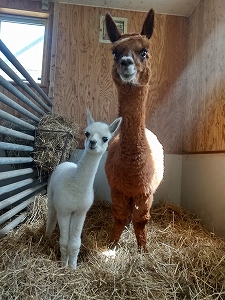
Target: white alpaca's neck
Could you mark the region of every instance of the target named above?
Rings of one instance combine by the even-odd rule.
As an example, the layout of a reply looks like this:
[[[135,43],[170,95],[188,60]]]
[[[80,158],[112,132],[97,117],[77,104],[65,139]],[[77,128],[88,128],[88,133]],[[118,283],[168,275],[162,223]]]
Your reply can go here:
[[[76,171],[76,176],[79,176],[80,180],[82,178],[81,183],[82,181],[82,185],[87,187],[89,186],[93,186],[95,176],[102,156],[102,154],[92,154],[86,151],[86,148],[81,158],[78,163]]]

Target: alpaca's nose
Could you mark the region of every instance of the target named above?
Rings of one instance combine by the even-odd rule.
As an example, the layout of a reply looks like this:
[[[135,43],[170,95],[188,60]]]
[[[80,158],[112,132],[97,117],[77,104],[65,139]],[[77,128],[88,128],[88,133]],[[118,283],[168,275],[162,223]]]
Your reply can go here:
[[[133,58],[129,56],[125,56],[121,58],[120,64],[125,67],[129,66],[134,64]]]
[[[93,148],[96,146],[97,142],[96,140],[90,140],[90,147]]]

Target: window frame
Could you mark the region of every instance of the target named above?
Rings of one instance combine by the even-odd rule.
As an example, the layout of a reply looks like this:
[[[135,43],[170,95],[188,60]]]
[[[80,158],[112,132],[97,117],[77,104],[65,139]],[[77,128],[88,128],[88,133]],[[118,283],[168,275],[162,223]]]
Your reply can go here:
[[[50,41],[49,37],[50,23],[50,14],[46,12],[42,13],[43,12],[36,12],[19,10],[11,9],[0,9],[0,30],[1,28],[1,21],[8,21],[17,23],[32,24],[38,24],[43,25],[45,26],[45,30],[43,46],[42,67],[41,78],[41,82],[36,83],[42,87],[48,87],[49,83],[49,78],[48,80],[50,65],[50,53],[48,53],[48,50],[50,50]]]
[[[101,15],[100,17],[100,21],[99,38],[99,42],[102,43],[111,43],[111,42],[108,36],[105,21],[105,16]],[[119,30],[121,34],[123,34],[127,33],[128,19],[129,18],[116,17],[112,17],[114,21],[117,26],[118,29],[121,27],[118,25],[122,24],[122,29],[121,31]]]

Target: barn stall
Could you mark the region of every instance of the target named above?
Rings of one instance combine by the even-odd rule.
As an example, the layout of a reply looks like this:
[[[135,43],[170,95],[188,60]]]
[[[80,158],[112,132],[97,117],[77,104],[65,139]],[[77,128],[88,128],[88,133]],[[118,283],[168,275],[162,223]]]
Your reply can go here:
[[[224,299],[224,242],[224,195],[225,188],[224,167],[224,53],[223,49],[225,13],[223,1],[200,1],[189,16],[178,16],[156,12],[155,33],[152,40],[152,78],[149,89],[147,127],[157,134],[165,149],[165,177],[155,196],[155,203],[161,203],[152,210],[152,220],[148,228],[150,254],[146,255],[137,253],[132,228],[125,231],[121,241],[121,248],[115,261],[107,261],[101,254],[105,249],[112,224],[110,203],[97,199],[110,200],[110,192],[104,172],[104,157],[100,166],[95,183],[96,202],[88,216],[83,235],[83,247],[80,258],[80,266],[76,272],[59,267],[58,232],[52,240],[50,245],[43,239],[46,213],[46,197],[39,197],[27,211],[23,209],[35,199],[22,197],[14,202],[22,206],[22,214],[18,214],[18,205],[12,207],[12,215],[8,213],[10,220],[3,227],[3,234],[27,217],[24,223],[1,239],[1,292],[3,299],[28,299],[34,296],[38,299],[63,299],[75,298],[80,299],[198,299]],[[100,42],[100,24],[101,16],[108,12],[117,17],[127,19],[128,32],[140,30],[146,12],[113,8],[96,7],[54,2],[46,6],[39,1],[0,1],[2,12],[26,12],[42,14],[49,19],[48,50],[45,63],[47,81],[40,86],[50,101],[43,100],[54,114],[62,114],[74,120],[81,128],[85,126],[85,108],[89,107],[95,119],[111,122],[117,115],[116,91],[111,78],[112,59],[109,44]],[[18,194],[17,183],[26,180],[21,192],[29,188],[27,180],[32,180],[32,190],[42,184],[41,189],[46,187],[47,176],[39,176],[37,166],[32,164],[28,167],[36,179],[17,177],[14,172],[15,182],[1,181],[3,191],[9,184],[16,183],[15,189]],[[14,116],[23,121],[23,115],[3,102],[1,107],[2,117],[10,114],[10,124]],[[12,174],[13,163],[5,159],[6,149],[2,149],[3,167],[1,175]],[[1,93],[8,97],[7,89],[1,84]],[[14,78],[14,86],[25,94]],[[77,151],[74,160],[79,158],[82,149]],[[26,108],[19,98],[12,98]],[[8,195],[4,193],[1,202],[7,199]],[[29,83],[30,89],[36,89]],[[6,212],[1,210],[3,217]],[[26,159],[30,161],[31,154]],[[12,131],[14,126],[9,126]]]

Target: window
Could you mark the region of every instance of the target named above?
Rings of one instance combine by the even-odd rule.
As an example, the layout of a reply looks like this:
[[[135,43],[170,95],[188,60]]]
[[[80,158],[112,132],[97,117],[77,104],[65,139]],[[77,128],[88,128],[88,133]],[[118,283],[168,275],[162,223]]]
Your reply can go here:
[[[37,83],[43,83],[44,80],[43,67],[45,48],[45,42],[44,44],[47,19],[38,18],[32,17],[20,16],[12,15],[0,14],[0,37],[1,39],[7,47],[18,60]],[[25,80],[21,74],[16,71],[16,68],[9,62],[5,56],[1,53],[0,57],[15,71],[20,78]],[[1,71],[0,74],[9,81],[10,79],[5,73]]]
[[[105,16],[100,16],[100,32],[99,41],[102,43],[111,43],[108,36],[105,23]],[[118,29],[121,34],[127,33],[127,26],[128,20],[127,18],[113,17],[113,19],[115,22]]]

